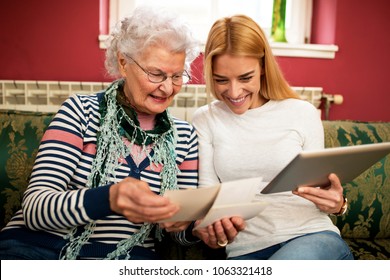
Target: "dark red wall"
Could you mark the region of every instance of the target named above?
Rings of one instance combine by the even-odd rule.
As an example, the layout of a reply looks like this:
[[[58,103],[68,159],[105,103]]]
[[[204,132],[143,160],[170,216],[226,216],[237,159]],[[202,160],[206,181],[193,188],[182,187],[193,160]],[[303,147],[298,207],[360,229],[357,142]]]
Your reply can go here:
[[[294,86],[322,86],[325,92],[332,94],[343,94],[344,104],[332,106],[329,119],[349,119],[365,121],[390,121],[390,85],[388,81],[390,60],[390,39],[389,35],[390,19],[387,13],[390,9],[390,1],[386,0],[364,1],[344,0],[314,0],[316,18],[314,28],[325,33],[315,33],[313,37],[318,42],[331,43],[332,39],[339,48],[335,60],[281,57],[277,58],[288,81]],[[24,0],[0,0],[1,15],[0,20],[0,79],[31,80],[96,81],[109,81],[104,72],[104,51],[99,48],[97,39],[99,34],[99,1],[93,0],[74,1],[64,0],[42,0],[38,1]],[[202,83],[202,60],[200,57],[193,66],[195,77]],[[324,7],[324,1],[332,2]]]
[[[0,8],[2,15],[0,19],[0,79],[31,80],[95,81],[101,81],[104,77],[104,52],[98,47],[99,23],[99,1],[93,0],[74,1],[64,0],[41,0],[37,1],[23,0],[0,0]]]
[[[365,121],[390,121],[390,85],[389,81],[390,51],[390,38],[389,34],[390,24],[390,18],[388,14],[390,10],[390,1],[385,0],[365,1],[337,0],[335,43],[339,48],[334,60],[320,59],[290,58],[280,57],[279,61],[285,75],[292,85],[322,86],[327,93],[344,95],[344,104],[332,106],[330,113],[330,119],[349,119]]]

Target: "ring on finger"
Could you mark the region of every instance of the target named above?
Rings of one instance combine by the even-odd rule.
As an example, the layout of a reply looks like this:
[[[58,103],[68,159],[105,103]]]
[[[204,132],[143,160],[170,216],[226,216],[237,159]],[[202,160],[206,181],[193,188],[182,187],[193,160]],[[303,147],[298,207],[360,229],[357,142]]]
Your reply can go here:
[[[221,247],[225,247],[228,243],[227,239],[226,241],[222,242],[221,241],[217,241],[217,245]]]

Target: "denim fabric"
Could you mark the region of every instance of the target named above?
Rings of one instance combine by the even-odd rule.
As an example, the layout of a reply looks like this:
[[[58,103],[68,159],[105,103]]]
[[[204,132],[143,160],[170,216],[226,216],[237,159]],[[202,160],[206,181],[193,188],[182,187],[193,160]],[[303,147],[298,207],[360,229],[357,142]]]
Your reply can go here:
[[[65,241],[59,248],[46,248],[32,245],[26,242],[21,241],[13,239],[5,239],[0,241],[0,260],[58,260],[60,257],[61,247],[65,245]],[[149,249],[145,248],[136,246],[131,251],[131,260],[156,260],[161,259],[159,255],[155,252]]]
[[[51,249],[37,246],[33,246],[25,242],[14,239],[5,239],[1,240],[0,247],[0,259],[3,260],[54,260],[59,259],[60,250],[56,249]]]
[[[324,231],[322,232],[307,234],[273,246],[269,247],[265,249],[244,255],[230,258],[228,259],[239,260],[317,260],[353,260],[353,256],[347,244],[337,233],[329,231]]]

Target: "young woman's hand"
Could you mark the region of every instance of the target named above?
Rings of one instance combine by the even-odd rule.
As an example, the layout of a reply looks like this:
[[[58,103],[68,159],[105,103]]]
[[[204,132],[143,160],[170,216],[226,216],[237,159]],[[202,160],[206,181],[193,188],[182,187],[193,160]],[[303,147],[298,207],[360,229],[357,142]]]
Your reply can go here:
[[[318,188],[307,186],[301,186],[292,192],[297,195],[307,199],[313,202],[320,210],[329,214],[339,213],[340,210],[344,203],[343,188],[337,175],[333,174],[329,174],[330,185],[325,187]]]
[[[204,228],[197,229],[193,230],[193,234],[203,241],[208,246],[215,249],[219,248],[224,247],[229,243],[233,242],[233,241],[237,234],[245,228],[245,221],[240,217],[233,217],[229,218],[225,218],[216,222],[215,223]],[[195,226],[201,222],[202,221],[196,221]]]

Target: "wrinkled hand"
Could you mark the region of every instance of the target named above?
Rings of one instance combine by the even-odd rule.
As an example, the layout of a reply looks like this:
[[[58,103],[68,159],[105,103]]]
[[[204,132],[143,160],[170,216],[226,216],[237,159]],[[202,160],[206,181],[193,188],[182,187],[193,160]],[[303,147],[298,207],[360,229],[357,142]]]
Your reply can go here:
[[[160,223],[160,228],[162,228],[166,230],[168,232],[178,232],[186,230],[187,228],[191,223],[191,221],[185,222],[170,222]]]
[[[128,177],[120,182],[111,186],[109,192],[109,199],[111,210],[126,217],[130,221],[134,223],[150,222],[151,223],[172,217],[179,209],[179,206],[172,203],[166,198],[156,194],[151,191],[147,183],[130,177]]]
[[[226,242],[231,243],[240,231],[242,231],[245,227],[245,221],[240,217],[232,217],[230,218],[225,218],[216,222],[215,223],[204,228],[193,230],[193,235],[196,236],[204,242],[205,244],[214,249],[221,248],[221,246],[217,244],[218,241],[222,244]],[[196,221],[195,226],[201,222],[202,221]]]
[[[313,202],[320,210],[329,214],[335,213],[339,212],[342,206],[344,201],[343,196],[343,188],[338,177],[333,173],[329,175],[330,185],[325,187],[318,188],[307,186],[301,186],[292,192],[297,195],[307,199]]]

